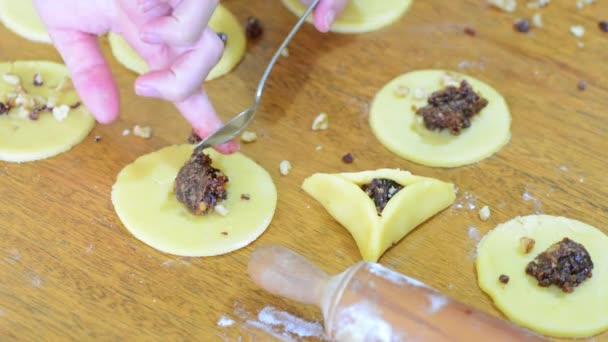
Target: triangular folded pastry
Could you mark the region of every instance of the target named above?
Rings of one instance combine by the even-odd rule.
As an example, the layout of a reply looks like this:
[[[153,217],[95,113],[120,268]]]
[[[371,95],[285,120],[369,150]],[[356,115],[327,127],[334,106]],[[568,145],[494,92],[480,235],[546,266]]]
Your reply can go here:
[[[364,260],[376,262],[387,249],[400,240],[417,226],[453,203],[455,199],[454,185],[431,178],[416,176],[409,172],[396,169],[379,169],[379,170],[351,173],[329,174],[318,173],[311,176],[304,181],[302,188],[325,207],[330,214],[351,233],[356,242]]]

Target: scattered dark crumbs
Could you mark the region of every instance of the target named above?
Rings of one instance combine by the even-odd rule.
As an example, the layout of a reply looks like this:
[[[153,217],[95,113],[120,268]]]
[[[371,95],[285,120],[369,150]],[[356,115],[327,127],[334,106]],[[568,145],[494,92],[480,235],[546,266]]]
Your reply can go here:
[[[342,157],[342,161],[347,164],[353,163],[354,159],[353,155],[351,153],[347,153]]]
[[[241,199],[244,200],[248,200],[246,201],[250,200],[250,195],[248,194],[241,194]]]
[[[228,38],[226,34],[222,32],[218,32],[220,33],[217,33],[218,37],[221,39],[225,46],[227,44]]]
[[[221,232],[222,235],[227,236],[228,234],[228,232]]]
[[[187,140],[189,144],[196,144],[198,143],[203,140],[193,131],[195,130],[193,130]]]
[[[80,107],[81,106],[81,102],[77,102],[75,103],[69,107],[72,109],[76,109]]]
[[[48,108],[44,105],[43,105],[33,109],[28,115],[29,119],[35,121],[39,119],[39,113],[42,111],[47,109]]]
[[[578,89],[582,91],[586,90],[587,84],[587,82],[583,80],[582,80],[578,82],[577,87]]]
[[[99,142],[101,140],[101,136],[97,135],[94,137],[94,141],[97,142]]]
[[[552,245],[548,249],[536,256],[536,258],[528,264],[525,270],[527,274],[537,278],[539,286],[544,287],[555,285],[561,288],[563,292],[570,293],[585,280],[592,277],[592,270],[594,266],[590,256],[584,246],[565,237],[563,240]]]
[[[449,129],[453,135],[458,135],[462,129],[470,127],[471,123],[470,119],[488,105],[488,101],[476,93],[466,80],[462,80],[458,88],[452,86],[448,86],[442,90],[433,93],[428,99],[428,105],[417,110],[416,114],[423,116],[425,126],[430,130],[438,130]]]
[[[510,278],[506,275],[503,274],[499,276],[499,281],[504,284],[507,284],[509,282]]]
[[[373,200],[377,210],[378,215],[380,216],[383,210],[390,199],[398,192],[403,188],[403,186],[394,181],[387,179],[373,179],[371,183],[361,186],[361,189]]]
[[[257,38],[262,35],[263,31],[263,28],[260,22],[257,18],[253,17],[249,17],[247,20],[246,29],[246,35],[248,39],[252,40]]]
[[[220,202],[227,198],[226,186],[229,180],[227,176],[219,170],[211,166],[212,161],[210,157],[202,152],[193,154],[185,165],[179,171],[174,183],[174,192],[178,201],[185,205],[194,215],[203,215],[207,214]]]
[[[598,25],[601,31],[606,32],[608,32],[608,21],[600,21]]]
[[[0,115],[7,114],[8,114],[10,110],[10,106],[9,105],[2,102],[0,102]]]
[[[33,85],[38,87],[43,85],[43,81],[41,75],[37,73],[33,76]]]
[[[473,37],[477,34],[475,29],[471,27],[467,26],[466,28],[465,26],[464,33],[466,34]]]
[[[514,25],[514,29],[519,32],[524,33],[525,33],[529,32],[530,28],[530,24],[528,20],[524,19],[519,19]]]

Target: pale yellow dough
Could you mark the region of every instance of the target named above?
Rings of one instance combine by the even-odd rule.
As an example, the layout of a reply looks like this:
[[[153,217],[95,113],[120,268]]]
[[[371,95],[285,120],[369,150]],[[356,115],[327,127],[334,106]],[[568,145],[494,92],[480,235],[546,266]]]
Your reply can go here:
[[[455,77],[467,80],[475,91],[479,93],[489,101],[488,105],[471,120],[471,127],[462,130],[460,135],[455,136],[444,130],[440,132],[428,130],[422,121],[422,117],[416,114],[412,107],[420,108],[427,104],[427,96],[443,88],[442,81],[447,72],[443,70],[421,70],[404,74],[391,81],[378,92],[371,106],[370,113],[370,124],[373,132],[379,141],[389,150],[399,156],[416,163],[433,167],[456,167],[478,162],[493,155],[509,142],[511,135],[510,131],[511,117],[506,101],[497,91],[488,85],[472,77],[452,72]],[[398,87],[408,89],[409,93],[406,97],[396,96],[395,91]],[[420,91],[427,95],[422,98],[415,98]]]
[[[447,183],[431,178],[422,177],[413,175],[409,172],[395,169],[379,169],[379,170],[350,173],[330,174],[316,173],[305,180],[302,186],[305,191],[323,205],[330,215],[346,228],[354,238],[364,260],[376,262],[386,250],[404,237],[417,226],[453,203],[455,196],[453,184]],[[360,187],[365,184],[369,184],[374,178],[387,179],[393,180],[404,187],[391,198],[382,212],[382,216],[378,216],[374,202]]]
[[[209,26],[217,33],[224,32],[227,36],[227,43],[222,57],[218,63],[210,72],[206,79],[208,81],[221,77],[229,72],[240,62],[244,55],[246,47],[246,39],[244,31],[237,18],[227,9],[223,5],[218,5],[209,22]],[[111,49],[113,54],[121,64],[130,70],[140,74],[146,73],[149,69],[147,64],[130,46],[121,36],[110,33],[108,36]]]
[[[337,33],[362,33],[377,30],[387,26],[398,20],[405,12],[411,4],[412,0],[350,0],[343,12],[338,17],[332,26],[330,30]],[[301,16],[306,10],[306,6],[302,4],[299,0],[281,0],[287,9],[298,16]],[[308,22],[313,21],[309,17]]]
[[[34,6],[32,0],[0,0],[0,21],[9,29],[15,33],[29,40],[44,43],[51,43],[51,39]]]
[[[121,171],[118,175],[112,190],[112,201],[119,218],[125,226],[135,237],[154,248],[166,253],[184,256],[212,256],[228,253],[248,245],[259,237],[267,228],[273,217],[277,201],[276,189],[271,177],[262,167],[240,153],[222,155],[212,150],[204,151],[213,159],[212,165],[224,172],[230,179],[227,187],[228,199],[220,203],[229,211],[225,217],[214,211],[206,216],[194,216],[174,197],[173,186],[175,177],[192,153],[192,145],[186,144],[166,147],[158,151],[140,157]],[[241,194],[250,194],[250,200],[241,200]]]
[[[572,219],[545,215],[533,215],[524,217],[519,217],[498,226],[487,234],[479,244],[476,264],[479,287],[493,299],[496,306],[511,320],[518,324],[549,336],[577,338],[589,337],[608,329],[608,236],[592,226]],[[591,278],[587,279],[570,294],[562,292],[557,286],[539,287],[535,278],[526,274],[525,269],[527,264],[551,245],[566,237],[583,245],[589,253],[594,264]],[[527,237],[535,240],[535,246],[529,254],[525,254],[520,246],[521,237]],[[501,274],[509,276],[510,280],[506,285],[497,281]]]
[[[38,120],[33,121],[28,118],[29,111],[21,110],[17,107],[13,108],[8,115],[0,115],[0,160],[12,162],[28,162],[48,158],[69,150],[84,139],[90,132],[95,124],[95,119],[86,109],[83,104],[76,109],[71,109],[66,119],[62,121],[56,120],[51,112],[44,111],[40,112]],[[0,63],[0,102],[7,103],[7,96],[11,93],[15,94],[15,85],[8,83],[1,78],[6,73],[18,75],[21,80],[21,86],[25,88],[30,95],[37,96],[47,100],[51,97],[56,98],[57,106],[64,105],[71,106],[80,101],[78,96],[69,79],[68,69],[63,65],[51,62],[39,61],[19,61],[12,63]],[[44,84],[39,87],[33,86],[33,78],[36,73],[42,74]],[[67,85],[64,90],[58,92],[54,88],[62,82]]]

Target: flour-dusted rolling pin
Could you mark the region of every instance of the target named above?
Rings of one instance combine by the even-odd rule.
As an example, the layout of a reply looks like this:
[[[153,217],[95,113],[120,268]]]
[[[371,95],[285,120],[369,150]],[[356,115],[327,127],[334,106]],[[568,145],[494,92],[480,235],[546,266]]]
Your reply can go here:
[[[493,341],[543,341],[543,338],[513,325],[506,321],[489,315],[449,298],[418,281],[384,267],[378,263],[359,262],[338,275],[331,277],[302,256],[286,248],[277,246],[262,246],[253,252],[248,267],[248,273],[255,283],[271,293],[282,296],[307,304],[315,304],[322,310],[326,334],[333,340],[353,342],[362,341]]]

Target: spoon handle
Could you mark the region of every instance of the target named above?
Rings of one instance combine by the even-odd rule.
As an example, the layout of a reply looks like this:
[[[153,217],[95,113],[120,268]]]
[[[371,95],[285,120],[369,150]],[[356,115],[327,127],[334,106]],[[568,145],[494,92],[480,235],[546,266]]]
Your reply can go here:
[[[276,62],[280,56],[282,52],[286,47],[309,16],[321,0],[314,0],[299,20],[285,39],[279,48],[278,48],[266,69],[257,87],[255,102],[257,106],[261,98],[264,88],[266,82]]]

